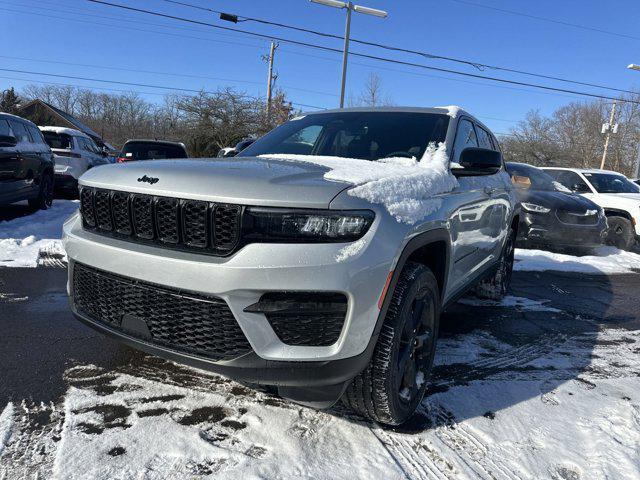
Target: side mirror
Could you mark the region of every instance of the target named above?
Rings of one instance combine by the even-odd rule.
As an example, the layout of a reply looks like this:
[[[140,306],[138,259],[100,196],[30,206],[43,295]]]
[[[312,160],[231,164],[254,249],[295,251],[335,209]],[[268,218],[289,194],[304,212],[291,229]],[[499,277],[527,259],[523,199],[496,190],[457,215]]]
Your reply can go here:
[[[11,135],[0,135],[0,147],[14,147],[18,144],[16,137],[15,137]]]
[[[476,176],[491,175],[497,173],[502,167],[502,156],[500,152],[482,148],[474,147],[470,147],[463,150],[460,156],[459,163],[459,167],[450,169],[456,177],[471,176]]]

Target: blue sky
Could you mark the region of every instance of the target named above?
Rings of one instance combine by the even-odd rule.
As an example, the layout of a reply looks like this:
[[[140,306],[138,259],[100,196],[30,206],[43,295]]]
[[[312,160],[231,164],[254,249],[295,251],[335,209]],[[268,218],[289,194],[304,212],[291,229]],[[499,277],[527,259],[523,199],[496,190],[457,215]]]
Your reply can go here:
[[[219,87],[232,86],[253,95],[265,95],[266,65],[260,56],[268,52],[268,41],[93,4],[85,0],[0,0],[0,41],[5,47],[0,54],[0,68],[5,68],[183,88],[213,90]],[[627,89],[640,86],[640,73],[625,69],[627,63],[640,63],[640,41],[504,13],[451,0],[360,0],[363,5],[384,9],[390,13],[386,20],[354,13],[352,37],[486,63]],[[346,93],[356,97],[371,71],[380,75],[383,89],[395,104],[423,106],[457,104],[477,115],[496,132],[506,132],[532,108],[546,114],[579,97],[541,92],[527,87],[517,87],[351,57]],[[338,102],[341,55],[281,43],[276,56],[277,83],[285,89],[294,102],[333,108]],[[554,0],[522,1],[516,0],[468,0],[477,3],[639,37],[640,1]],[[345,12],[299,0],[184,0],[190,3],[237,14],[262,18],[338,34],[343,33]],[[352,45],[353,50],[446,68],[597,93],[615,94],[609,91],[492,71],[480,72],[468,66]],[[0,88],[21,87],[37,80],[98,88],[140,91],[148,100],[161,101],[166,90],[143,87],[131,87],[0,71]],[[109,1],[233,27],[209,13],[157,0],[113,0]],[[238,28],[341,48],[341,42],[247,22],[238,24]],[[48,63],[39,60],[101,66],[106,68]]]

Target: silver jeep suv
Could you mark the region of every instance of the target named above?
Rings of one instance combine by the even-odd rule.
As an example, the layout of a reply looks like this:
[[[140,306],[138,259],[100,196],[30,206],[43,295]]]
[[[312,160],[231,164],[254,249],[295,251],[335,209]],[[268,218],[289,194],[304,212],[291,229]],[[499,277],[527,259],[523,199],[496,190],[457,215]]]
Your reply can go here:
[[[270,385],[283,397],[312,407],[328,407],[341,399],[360,414],[385,424],[400,424],[410,417],[423,397],[434,356],[440,311],[473,287],[478,294],[498,298],[506,292],[511,274],[519,209],[494,136],[478,121],[457,107],[431,108],[346,109],[301,115],[278,127],[232,159],[163,160],[103,166],[90,170],[80,180],[81,213],[64,224],[65,244],[69,259],[68,291],[72,310],[79,320],[136,348],[173,360],[220,373],[244,383]]]

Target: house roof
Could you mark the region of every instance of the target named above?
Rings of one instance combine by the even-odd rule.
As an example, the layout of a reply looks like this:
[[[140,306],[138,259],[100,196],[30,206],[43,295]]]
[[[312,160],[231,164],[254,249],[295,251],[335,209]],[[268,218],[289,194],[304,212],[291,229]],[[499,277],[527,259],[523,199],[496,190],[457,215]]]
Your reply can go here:
[[[56,117],[68,127],[76,129],[98,141],[99,144],[113,148],[102,140],[101,136],[88,126],[72,115],[39,99],[35,99],[19,107],[20,112],[26,111],[35,106],[40,106]]]

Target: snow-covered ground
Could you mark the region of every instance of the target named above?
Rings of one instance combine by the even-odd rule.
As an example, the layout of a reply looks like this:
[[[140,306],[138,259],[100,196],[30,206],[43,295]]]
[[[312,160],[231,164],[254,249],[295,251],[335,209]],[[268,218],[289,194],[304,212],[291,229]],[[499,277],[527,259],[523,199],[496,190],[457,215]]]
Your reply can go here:
[[[41,252],[50,257],[64,256],[64,251],[60,240],[62,233],[62,225],[65,219],[78,209],[78,202],[69,200],[55,200],[52,208],[48,210],[40,210],[29,215],[8,221],[0,221],[0,267],[36,267],[41,257]]]
[[[632,252],[622,251],[612,247],[599,247],[593,255],[578,256],[556,253],[540,250],[516,249],[514,269],[522,271],[555,271],[597,274],[612,274],[619,273],[640,272],[640,255]]]
[[[40,472],[40,478],[69,479],[148,479],[201,478],[412,479],[634,479],[640,477],[640,405],[638,398],[640,332],[614,329],[568,336],[545,336],[523,347],[514,347],[481,330],[441,341],[437,362],[439,368],[463,369],[472,381],[456,383],[443,374],[433,393],[424,400],[417,418],[409,427],[391,430],[361,420],[340,407],[327,411],[314,411],[251,390],[221,377],[155,360],[131,370],[110,371],[91,365],[77,365],[64,372],[69,388],[59,404],[35,405],[26,400],[17,405],[8,404],[0,417],[0,441],[4,438],[5,454],[0,457],[0,479],[18,478],[19,472]]]

